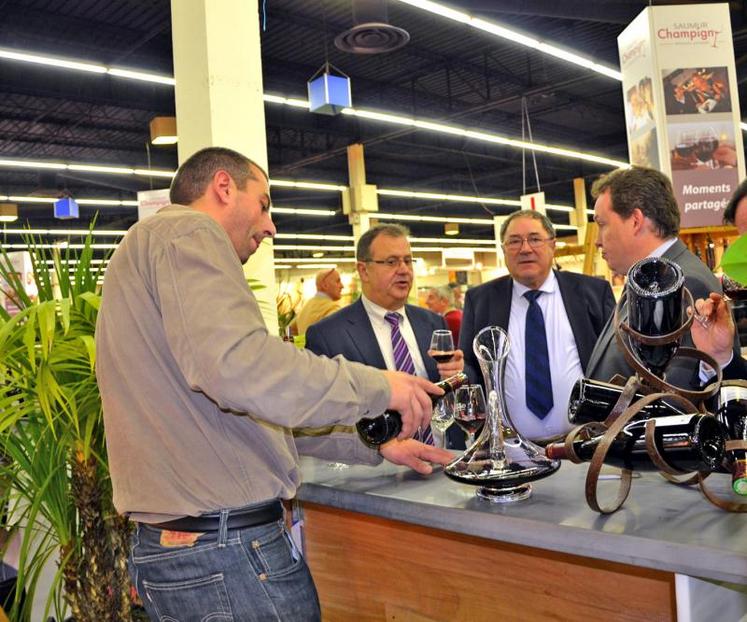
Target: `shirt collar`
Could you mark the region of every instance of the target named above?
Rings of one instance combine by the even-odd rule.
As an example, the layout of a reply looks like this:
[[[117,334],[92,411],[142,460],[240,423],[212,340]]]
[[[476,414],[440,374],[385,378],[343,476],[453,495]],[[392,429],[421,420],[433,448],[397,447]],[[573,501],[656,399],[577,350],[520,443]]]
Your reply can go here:
[[[665,252],[676,242],[678,238],[670,238],[666,240],[648,255],[650,257],[662,257]]]
[[[538,289],[544,293],[551,294],[555,292],[557,288],[557,280],[553,270],[550,270],[547,278]],[[512,278],[514,291],[518,297],[522,297],[526,292],[532,289],[520,283]]]
[[[373,302],[363,294],[361,294],[361,301],[368,314],[373,316],[382,322],[385,322],[385,315],[390,312],[396,312],[406,318],[404,305],[398,309],[392,310],[387,309]]]

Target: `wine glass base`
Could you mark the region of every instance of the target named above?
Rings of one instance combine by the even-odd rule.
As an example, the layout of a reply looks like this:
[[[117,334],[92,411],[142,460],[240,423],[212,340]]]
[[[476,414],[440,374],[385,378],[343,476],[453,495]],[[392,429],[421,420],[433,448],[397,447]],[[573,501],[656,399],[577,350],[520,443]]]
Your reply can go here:
[[[486,486],[478,488],[476,491],[477,496],[492,503],[510,503],[523,500],[531,496],[532,490],[531,484],[526,483],[515,487],[505,488],[494,488]]]

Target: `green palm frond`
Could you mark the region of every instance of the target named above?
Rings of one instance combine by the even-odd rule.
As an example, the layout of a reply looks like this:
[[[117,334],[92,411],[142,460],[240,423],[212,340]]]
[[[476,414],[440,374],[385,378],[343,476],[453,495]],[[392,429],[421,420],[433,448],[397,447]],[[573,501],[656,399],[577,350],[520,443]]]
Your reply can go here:
[[[44,563],[56,558],[58,568],[42,620],[52,611],[59,620],[71,612],[77,621],[129,619],[111,616],[113,611],[129,610],[115,600],[128,593],[128,586],[111,585],[112,567],[123,562],[111,556],[114,549],[121,556],[120,529],[113,506],[107,461],[101,402],[95,376],[95,326],[100,300],[97,284],[102,267],[92,265],[93,253],[90,233],[80,254],[67,249],[62,253],[41,248],[31,236],[27,236],[38,293],[37,301],[27,296],[6,252],[0,252],[0,276],[16,293],[14,301],[21,311],[11,317],[5,310],[0,311],[0,479],[4,484],[0,500],[8,504],[10,521],[23,527],[18,581],[27,591],[26,603],[32,603]],[[30,620],[30,610],[19,612],[17,602],[12,615],[14,620]],[[78,260],[72,273],[67,269],[72,258]],[[91,525],[96,525],[97,537],[90,536]],[[92,558],[106,563],[85,563]]]

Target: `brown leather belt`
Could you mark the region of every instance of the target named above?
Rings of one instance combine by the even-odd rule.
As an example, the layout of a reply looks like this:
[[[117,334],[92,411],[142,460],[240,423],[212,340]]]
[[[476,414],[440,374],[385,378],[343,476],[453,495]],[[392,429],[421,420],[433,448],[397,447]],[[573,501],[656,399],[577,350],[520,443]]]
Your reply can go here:
[[[283,506],[279,500],[274,501],[256,507],[231,510],[227,519],[227,529],[238,529],[258,526],[280,520],[283,516]],[[159,529],[187,532],[203,532],[220,530],[220,512],[193,517],[189,516],[160,523],[150,524],[149,526]]]

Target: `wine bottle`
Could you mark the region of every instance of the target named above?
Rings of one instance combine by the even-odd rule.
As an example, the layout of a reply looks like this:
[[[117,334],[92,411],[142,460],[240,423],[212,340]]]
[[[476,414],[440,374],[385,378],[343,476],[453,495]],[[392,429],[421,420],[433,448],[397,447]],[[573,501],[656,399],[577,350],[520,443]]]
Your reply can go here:
[[[667,465],[682,472],[703,471],[713,471],[721,465],[725,452],[726,431],[716,418],[710,415],[697,413],[678,416],[657,417],[649,419],[655,422],[654,442],[659,453]],[[604,462],[617,467],[642,471],[656,471],[660,468],[653,462],[647,450],[645,436],[645,427],[648,420],[637,419],[628,423],[611,443]],[[573,448],[578,458],[584,461],[590,461],[604,435],[600,434],[589,439],[576,439],[573,444]],[[569,459],[568,453],[563,443],[556,443],[546,446],[546,456],[551,459]]]
[[[719,395],[719,408],[716,413],[717,418],[725,428],[729,439],[747,441],[747,388],[733,385],[726,385],[721,387]],[[727,463],[732,475],[732,487],[735,493],[742,495],[747,495],[747,451],[740,449],[727,452]]]
[[[357,431],[363,442],[369,447],[376,448],[397,436],[403,427],[400,413],[393,410],[387,410],[381,415],[371,418],[362,418],[356,424]],[[453,393],[456,389],[469,382],[466,374],[460,372],[435,384],[444,391],[444,395],[430,396],[434,406],[446,395]]]
[[[570,423],[576,425],[593,421],[604,422],[609,415],[623,390],[622,386],[607,383],[587,378],[580,378],[574,385],[570,395],[568,411],[568,418]],[[639,418],[644,418],[686,414],[674,405],[661,400],[657,400],[643,409]],[[645,396],[641,393],[635,393],[634,401]]]

